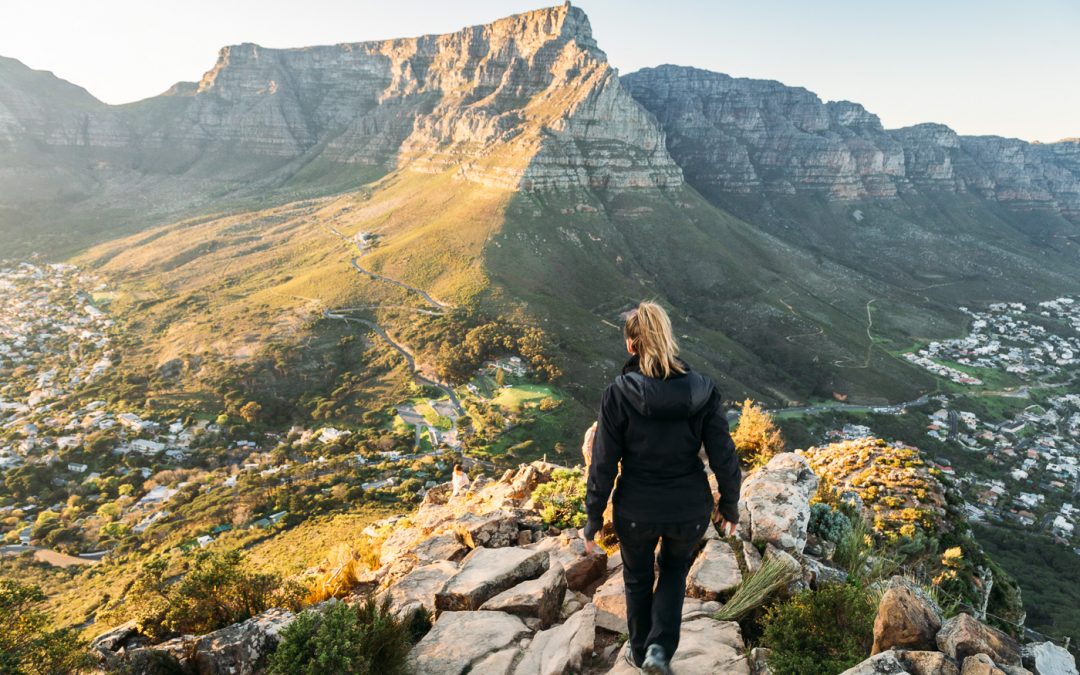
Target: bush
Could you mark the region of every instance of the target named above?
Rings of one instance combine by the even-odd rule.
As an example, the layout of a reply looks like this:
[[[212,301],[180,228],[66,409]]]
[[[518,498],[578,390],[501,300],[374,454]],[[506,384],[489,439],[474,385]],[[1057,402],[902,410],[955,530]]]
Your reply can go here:
[[[244,555],[239,549],[222,553],[200,552],[194,558],[188,571],[176,582],[170,583],[166,560],[159,558],[144,564],[120,606],[112,608],[107,614],[119,621],[134,617],[140,630],[152,639],[159,640],[178,634],[203,634],[252,617],[272,607],[298,608],[301,589],[293,583],[283,584],[277,575],[256,572],[246,569]]]
[[[409,627],[396,619],[391,612],[388,597],[380,605],[372,596],[352,608],[342,602],[336,602],[322,609],[311,609],[300,614],[280,635],[280,643],[269,660],[268,675],[320,675],[324,673],[338,673],[344,675],[405,675],[407,655],[412,643]]]
[[[772,417],[751,399],[746,399],[743,403],[738,423],[732,435],[739,456],[742,461],[754,467],[763,466],[774,456],[785,451],[786,443],[780,430],[776,425]]]
[[[839,544],[852,528],[851,520],[843,513],[828,504],[822,502],[818,502],[811,505],[810,519],[808,526],[808,531],[818,537],[836,544]]]
[[[581,469],[557,469],[553,471],[549,482],[538,485],[531,495],[536,506],[540,511],[542,519],[546,524],[561,528],[578,528],[584,526],[586,519],[584,504],[585,496],[585,478]]]
[[[38,608],[46,599],[39,587],[22,584],[16,581],[5,579],[0,581],[0,672],[12,675],[47,675],[76,672],[90,665],[89,655],[76,632],[67,629],[53,630],[49,628],[51,621],[49,616]]]
[[[769,608],[763,620],[765,626],[761,641],[762,645],[772,650],[766,662],[775,675],[835,675],[863,661],[870,652],[876,606],[865,590],[850,584],[824,585],[816,591],[804,591],[784,602]]]

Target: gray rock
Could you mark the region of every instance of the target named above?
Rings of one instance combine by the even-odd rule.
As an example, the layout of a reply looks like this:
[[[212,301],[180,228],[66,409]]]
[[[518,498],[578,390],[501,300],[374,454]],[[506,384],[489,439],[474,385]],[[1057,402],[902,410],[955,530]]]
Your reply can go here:
[[[232,625],[194,639],[189,644],[188,659],[179,659],[201,675],[254,675],[261,671],[269,655],[276,649],[281,631],[291,624],[296,617],[291,611],[284,609],[271,609],[243,622]]]
[[[753,542],[764,541],[792,553],[801,554],[805,545],[809,518],[809,500],[817,489],[818,479],[810,468],[806,459],[794,453],[782,453],[773,457],[768,464],[750,476],[743,486],[741,495],[739,528],[744,538]]]
[[[750,675],[750,668],[738,623],[732,622],[723,622],[708,618],[697,618],[683,624],[679,647],[671,662],[672,670],[678,674],[694,675],[699,674]],[[623,652],[630,647],[625,643],[608,675],[636,675],[637,670],[626,663]]]
[[[768,665],[767,660],[771,650],[767,648],[755,647],[750,650],[749,657],[749,662],[752,675],[773,675],[771,668]]]
[[[1037,675],[1078,675],[1075,659],[1069,651],[1051,642],[1027,644],[1022,647],[1022,658],[1023,664]]]
[[[539,619],[541,627],[546,628],[558,620],[560,611],[567,589],[566,581],[562,566],[556,561],[551,563],[549,569],[538,578],[522,582],[494,596],[483,603],[479,609],[502,611],[524,617],[534,617]]]
[[[409,665],[413,672],[429,675],[460,675],[477,663],[496,653],[514,645],[530,632],[520,618],[502,612],[482,611],[444,611],[427,634],[409,653]]]
[[[608,630],[618,633],[626,633],[628,629],[626,614],[625,587],[622,573],[617,571],[595,590],[592,600],[597,609],[597,625]]]
[[[998,668],[990,657],[985,654],[976,654],[966,657],[963,661],[961,671],[961,675],[1007,675],[1002,669]]]
[[[594,648],[596,609],[594,605],[588,604],[564,623],[537,633],[532,640],[514,671],[514,675],[557,675],[580,672],[584,658]]]
[[[935,650],[918,651],[920,650],[895,650],[898,657],[912,675],[959,675],[960,671],[958,664],[945,654]]]
[[[435,594],[436,609],[440,611],[453,610],[475,610],[490,598],[523,581],[540,576],[549,566],[548,552],[512,547],[497,549],[477,548],[464,559],[458,572],[447,580],[443,587]]]
[[[383,591],[381,595],[390,598],[392,611],[399,617],[403,617],[422,607],[433,613],[436,609],[435,598],[437,592],[445,586],[447,580],[459,571],[456,563],[441,560],[430,564],[417,567]]]
[[[514,645],[493,653],[481,659],[472,666],[470,673],[489,675],[512,675],[514,671],[514,665],[517,661],[521,651],[519,647]]]
[[[423,564],[439,561],[460,561],[470,550],[455,532],[445,532],[421,540],[411,548],[411,553],[416,556],[417,560]]]
[[[704,600],[722,600],[727,598],[743,579],[736,556],[729,543],[720,539],[709,539],[692,564],[687,578],[686,595]]]
[[[465,513],[452,522],[450,526],[460,536],[462,541],[470,548],[486,547],[493,548],[517,546],[518,522],[516,517],[510,512],[503,510],[497,510],[492,512],[480,515],[471,513]]]
[[[897,653],[890,650],[872,656],[861,663],[845,671],[840,675],[910,675],[905,666],[899,659]]]

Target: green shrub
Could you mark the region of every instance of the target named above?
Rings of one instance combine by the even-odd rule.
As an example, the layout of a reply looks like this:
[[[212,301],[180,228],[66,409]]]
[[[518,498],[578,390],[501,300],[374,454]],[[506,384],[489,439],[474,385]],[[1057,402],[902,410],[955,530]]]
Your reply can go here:
[[[551,480],[536,487],[532,494],[532,498],[536,506],[540,511],[542,519],[546,524],[561,528],[578,528],[584,526],[586,519],[584,504],[585,496],[585,478],[581,469],[557,469],[552,472]]]
[[[851,520],[842,512],[823,502],[818,502],[811,505],[808,531],[821,539],[839,544],[852,528]]]
[[[166,560],[158,558],[144,564],[121,604],[106,612],[106,620],[122,621],[134,617],[140,630],[152,639],[159,640],[178,634],[203,634],[252,617],[272,607],[298,607],[301,589],[294,584],[283,583],[278,575],[255,572],[246,568],[246,561],[242,550],[224,552],[200,552],[194,557],[188,570],[179,580],[171,583]]]
[[[322,609],[310,609],[300,614],[281,634],[281,641],[269,661],[268,675],[321,675],[326,672],[347,675],[405,675],[407,655],[412,643],[409,626],[397,620],[391,612],[388,597],[380,605],[372,596],[352,607],[342,602],[335,602]]]
[[[90,665],[89,655],[76,632],[66,629],[52,630],[50,617],[38,608],[46,599],[40,588],[23,584],[13,580],[3,579],[0,583],[0,673],[15,675],[47,675],[76,672]]]
[[[865,590],[850,584],[824,585],[817,590],[801,592],[785,602],[769,607],[763,620],[764,630],[761,639],[762,646],[772,649],[767,663],[775,675],[835,675],[861,662],[868,656],[871,645],[876,606]]]

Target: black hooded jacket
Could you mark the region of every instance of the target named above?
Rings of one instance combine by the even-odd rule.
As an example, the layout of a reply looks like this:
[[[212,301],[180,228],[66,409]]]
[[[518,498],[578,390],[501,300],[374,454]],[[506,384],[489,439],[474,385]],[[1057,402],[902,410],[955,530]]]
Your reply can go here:
[[[617,475],[618,481],[613,498],[614,512],[620,517],[647,523],[685,522],[709,516],[713,507],[712,494],[699,452],[703,444],[711,468],[717,478],[720,495],[718,510],[727,521],[737,522],[741,472],[719,393],[711,379],[681,362],[687,373],[673,373],[666,379],[649,378],[640,372],[637,355],[628,360],[621,374],[603,393],[587,483],[586,508],[588,520],[584,534],[589,538],[603,525],[603,513]]]

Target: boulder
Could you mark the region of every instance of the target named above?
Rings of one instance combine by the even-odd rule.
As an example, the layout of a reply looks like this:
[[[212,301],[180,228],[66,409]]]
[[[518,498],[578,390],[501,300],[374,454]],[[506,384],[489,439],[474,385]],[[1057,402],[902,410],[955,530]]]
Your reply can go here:
[[[709,539],[691,566],[687,578],[686,595],[704,600],[722,600],[727,598],[743,579],[736,556],[729,543],[720,539]]]
[[[793,453],[782,453],[773,457],[766,466],[754,473],[743,485],[740,504],[740,530],[745,540],[769,542],[786,551],[801,555],[805,546],[809,519],[809,500],[817,489],[818,479],[803,456]]]
[[[622,572],[614,574],[596,589],[591,602],[597,607],[597,625],[608,630],[618,633],[624,633],[628,632],[625,593],[625,587]]]
[[[295,616],[291,611],[275,607],[245,621],[225,627],[197,638],[189,643],[186,665],[201,675],[252,675],[261,672],[269,655],[276,649],[281,631],[293,622]]]
[[[671,662],[672,670],[679,674],[699,674],[750,675],[750,668],[738,623],[724,622],[709,618],[698,618],[684,623],[683,622],[679,646]],[[625,643],[608,675],[636,675],[637,669],[628,664],[623,653],[630,646]]]
[[[525,547],[534,550],[546,551],[563,566],[568,588],[575,591],[583,591],[603,576],[608,564],[608,558],[602,551],[594,555],[586,555],[584,540],[572,532],[567,531],[556,537],[546,537]]]
[[[151,641],[137,629],[137,624],[134,619],[97,636],[91,641],[89,646],[91,650],[102,657],[109,657],[115,654],[147,645]]]
[[[921,595],[908,585],[898,582],[887,589],[883,595],[879,604],[874,625],[874,641],[871,652],[873,654],[896,648],[925,651],[934,649],[936,645],[935,638],[942,625],[942,619],[939,611]]]
[[[410,651],[408,661],[412,672],[428,675],[460,675],[470,670],[474,665],[492,655],[516,644],[518,640],[528,635],[529,631],[520,618],[503,612],[483,611],[446,611],[441,614],[429,632]],[[489,671],[473,670],[478,673]]]
[[[1019,646],[1016,640],[998,630],[981,623],[967,614],[959,614],[945,622],[936,637],[936,643],[939,650],[961,663],[969,656],[982,653],[988,655],[996,664],[1009,665],[1021,665]]]
[[[703,617],[710,617],[722,607],[718,601],[703,601],[697,598],[689,597],[685,597],[682,609],[682,621],[686,622],[695,618]]]
[[[549,557],[547,552],[514,547],[500,549],[480,548],[474,550],[464,559],[458,572],[448,579],[442,588],[436,593],[435,604],[438,611],[476,610],[491,597],[523,581],[540,576],[549,566]]]
[[[565,620],[570,616],[579,611],[590,602],[589,597],[579,592],[568,589],[564,599],[560,614],[561,619]]]
[[[900,661],[896,652],[890,650],[874,655],[857,665],[845,671],[840,675],[909,675],[904,664]]]
[[[504,510],[497,510],[484,514],[464,513],[451,523],[450,527],[460,535],[462,541],[469,547],[474,549],[480,547],[497,548],[517,545],[518,522],[514,514]]]
[[[1026,644],[1022,649],[1022,656],[1023,664],[1037,675],[1078,675],[1075,659],[1069,651],[1051,642]]]
[[[446,581],[458,571],[458,565],[449,561],[441,560],[430,564],[417,567],[382,592],[380,597],[390,597],[391,608],[395,615],[404,617],[422,607],[433,613],[436,609],[435,598],[437,592],[445,586]]]
[[[1006,673],[995,665],[992,659],[986,654],[975,654],[965,658],[961,670],[961,675],[1006,675]]]
[[[580,672],[584,657],[593,651],[595,632],[596,609],[594,605],[588,604],[564,623],[537,633],[524,651],[524,655],[514,671],[514,675],[560,675],[567,673]],[[487,671],[475,670],[480,673]]]
[[[811,588],[816,589],[823,585],[838,583],[843,583],[847,581],[848,575],[845,571],[831,566],[812,558],[804,558],[803,562],[804,580],[808,583]]]
[[[411,552],[420,563],[424,564],[439,561],[460,561],[470,550],[455,532],[445,532],[421,540],[412,547]]]
[[[916,651],[906,650],[895,650],[898,656],[912,675],[959,675],[960,671],[959,666],[950,657],[936,650]]]
[[[538,578],[522,582],[494,596],[483,603],[479,609],[507,612],[522,617],[534,617],[539,619],[541,627],[546,628],[558,620],[560,611],[567,589],[566,579],[562,567],[557,561],[552,561],[547,571]]]

